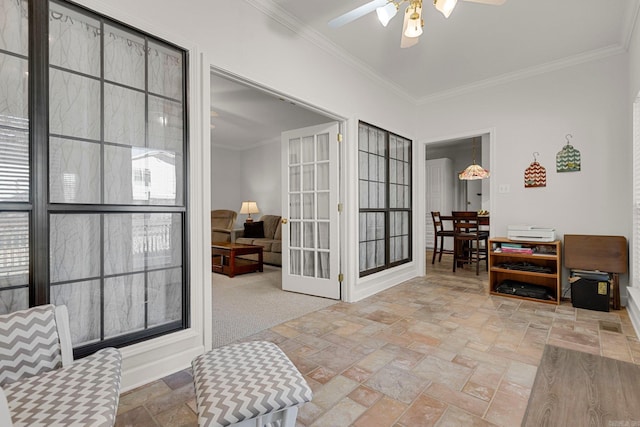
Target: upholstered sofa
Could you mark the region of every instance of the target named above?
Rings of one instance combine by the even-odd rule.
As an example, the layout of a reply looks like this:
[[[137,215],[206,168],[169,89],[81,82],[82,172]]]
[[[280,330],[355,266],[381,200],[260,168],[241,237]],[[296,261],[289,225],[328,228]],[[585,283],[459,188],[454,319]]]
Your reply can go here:
[[[281,266],[282,262],[282,255],[281,257],[282,247],[281,217],[277,215],[263,215],[259,220],[262,224],[263,233],[248,233],[249,229],[255,232],[256,228],[259,232],[259,224],[253,223],[253,226],[245,226],[245,229],[237,232],[236,242],[240,243],[258,245],[263,247],[263,262],[267,264]],[[257,259],[257,255],[247,255],[246,258]]]

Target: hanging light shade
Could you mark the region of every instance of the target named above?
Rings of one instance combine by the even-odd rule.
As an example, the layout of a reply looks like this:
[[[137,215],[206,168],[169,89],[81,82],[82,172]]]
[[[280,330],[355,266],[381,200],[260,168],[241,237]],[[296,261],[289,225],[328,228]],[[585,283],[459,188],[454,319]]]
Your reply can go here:
[[[386,4],[385,6],[379,7],[376,10],[378,18],[382,25],[386,27],[389,22],[396,14],[398,10],[398,5],[393,1]]]
[[[473,163],[464,170],[460,172],[458,176],[460,180],[471,180],[484,179],[489,178],[490,172],[481,166],[477,164],[475,158],[476,151],[475,142],[475,137],[472,142],[473,146]]]
[[[423,32],[422,25],[423,27],[422,12],[422,5],[421,1],[415,1],[408,7],[405,13],[405,20],[408,16],[408,21],[406,29],[404,35],[409,38],[415,38],[420,36]]]
[[[435,0],[434,3],[435,8],[439,11],[447,18],[449,17],[455,7],[457,3],[457,0]]]

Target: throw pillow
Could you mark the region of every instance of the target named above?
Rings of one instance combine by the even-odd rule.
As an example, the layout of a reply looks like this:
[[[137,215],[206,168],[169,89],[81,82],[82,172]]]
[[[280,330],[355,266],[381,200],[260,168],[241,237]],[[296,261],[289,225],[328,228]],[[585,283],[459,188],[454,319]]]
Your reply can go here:
[[[244,233],[243,237],[250,238],[265,238],[263,221],[256,221],[258,222],[244,223]]]

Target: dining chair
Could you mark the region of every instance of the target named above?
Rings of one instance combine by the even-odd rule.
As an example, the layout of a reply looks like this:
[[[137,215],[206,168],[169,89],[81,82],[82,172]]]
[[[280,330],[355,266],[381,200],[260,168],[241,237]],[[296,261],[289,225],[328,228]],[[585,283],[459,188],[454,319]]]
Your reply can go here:
[[[63,305],[56,306],[48,304],[0,315],[0,427],[21,426],[92,426],[109,427],[115,424],[117,412],[121,379],[121,354],[119,350],[111,347],[104,348],[86,357],[74,361],[67,307]]]
[[[448,254],[452,254],[455,252],[453,250],[449,250],[444,248],[444,237],[450,238],[454,238],[454,233],[453,229],[444,229],[443,222],[439,211],[431,211],[431,213],[434,229],[434,243],[432,260],[432,264],[436,263],[435,262],[436,255],[439,251],[439,256],[438,261],[441,262],[443,252],[444,253]],[[440,241],[439,250],[438,249],[438,240]]]
[[[456,272],[456,268],[465,264],[476,264],[476,275],[479,275],[479,269],[480,261],[484,260],[486,269],[488,272],[488,244],[489,232],[481,229],[477,213],[472,211],[452,211],[454,226],[454,251],[453,272]]]

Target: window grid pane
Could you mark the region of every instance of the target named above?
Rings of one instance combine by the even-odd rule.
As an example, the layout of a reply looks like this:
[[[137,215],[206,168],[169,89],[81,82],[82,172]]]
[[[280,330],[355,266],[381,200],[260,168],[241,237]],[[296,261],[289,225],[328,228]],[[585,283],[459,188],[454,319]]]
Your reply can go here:
[[[411,141],[375,127],[361,122],[359,126],[359,157],[359,201],[360,205],[359,250],[359,262],[360,276],[374,273],[411,260],[411,170]]]
[[[58,37],[50,51],[49,165],[50,203],[67,204],[75,213],[50,212],[50,302],[68,305],[74,347],[99,345],[103,341],[117,338],[120,343],[130,334],[153,333],[152,328],[179,329],[186,326],[184,292],[186,284],[184,242],[187,216],[184,198],[186,166],[185,149],[185,52],[155,40],[149,36],[72,5],[51,3],[50,20],[54,23],[51,34]],[[127,206],[147,206],[132,213],[127,211]],[[173,207],[172,213],[162,206]]]

